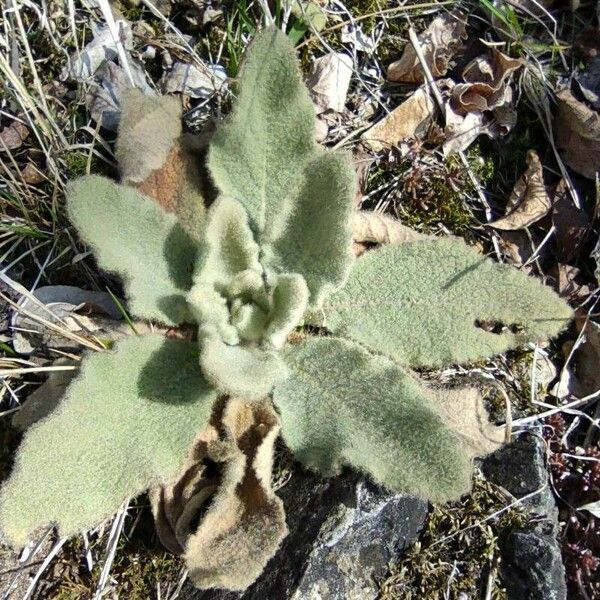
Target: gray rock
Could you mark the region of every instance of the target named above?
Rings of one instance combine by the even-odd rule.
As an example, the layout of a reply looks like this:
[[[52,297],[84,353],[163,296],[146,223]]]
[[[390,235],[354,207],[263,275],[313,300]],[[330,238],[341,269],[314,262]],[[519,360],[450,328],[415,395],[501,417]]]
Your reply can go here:
[[[378,592],[377,580],[386,574],[389,562],[399,554],[420,532],[427,514],[427,503],[414,498],[391,493],[354,474],[349,474],[327,480],[308,474],[296,474],[280,493],[285,506],[290,533],[257,582],[242,594],[226,592],[220,590],[200,591],[188,583],[179,597],[184,600],[334,600],[338,599],[359,600],[376,599]]]
[[[556,531],[553,523],[547,521],[534,524],[531,528],[511,531],[505,537],[501,538],[501,555],[502,559],[501,572],[503,582],[506,587],[509,600],[566,600],[567,596],[564,567],[562,562],[560,549],[556,541]]]
[[[537,491],[541,491],[522,502],[540,519],[525,528],[505,532],[500,538],[501,564],[501,575],[510,600],[566,600],[567,596],[564,567],[559,546],[556,539],[558,528],[558,511],[548,483],[549,477],[545,460],[545,445],[541,438],[530,433],[524,433],[514,441],[488,457],[483,464],[483,470],[487,478],[494,483],[503,487],[518,499]]]
[[[539,436],[526,432],[519,436],[515,441],[502,447],[484,460],[483,465],[483,471],[488,480],[504,488],[517,498],[540,491],[522,503],[536,513],[555,519],[558,514],[555,502],[548,481],[548,474],[545,457],[545,443]]]

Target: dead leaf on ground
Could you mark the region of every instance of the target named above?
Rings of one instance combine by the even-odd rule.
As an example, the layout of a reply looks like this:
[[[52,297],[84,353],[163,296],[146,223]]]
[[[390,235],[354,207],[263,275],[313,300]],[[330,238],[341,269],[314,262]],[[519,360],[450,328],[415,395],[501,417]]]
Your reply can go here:
[[[432,122],[435,114],[435,105],[426,87],[420,87],[406,100],[367,131],[362,134],[361,138],[368,147],[377,152],[396,146],[405,140],[421,136]]]
[[[445,75],[454,56],[459,52],[463,45],[463,41],[467,39],[466,25],[467,21],[465,14],[460,9],[438,15],[418,37],[424,58],[434,78]],[[387,79],[394,82],[413,83],[421,83],[425,81],[423,69],[412,44],[408,41],[400,59],[390,64],[387,70]]]
[[[283,504],[271,488],[272,456],[280,426],[278,417],[269,399],[251,403],[236,399],[229,399],[194,443],[187,460],[177,477],[167,485],[151,490],[150,497],[160,539],[166,547],[175,552],[182,553],[192,580],[201,588],[224,588],[232,590],[243,590],[255,580],[276,551],[287,532]]]
[[[558,263],[550,269],[548,274],[549,280],[552,286],[559,295],[564,298],[575,304],[579,303],[589,297],[591,290],[587,285],[576,281],[579,279],[582,272],[578,267],[563,263]]]
[[[507,215],[489,224],[493,228],[505,230],[516,230],[523,229],[537,222],[550,211],[552,204],[544,184],[543,175],[543,168],[536,150],[529,150],[526,159],[528,168],[515,185],[509,199],[506,209]]]
[[[473,60],[464,68],[462,75],[464,83],[456,83],[448,79],[439,82],[445,97],[449,98],[445,107],[446,126],[445,131],[447,140],[443,143],[443,150],[445,155],[464,150],[481,134],[496,138],[507,134],[516,124],[517,115],[513,107],[513,91],[510,84],[513,73],[522,66],[522,61],[508,57],[495,49],[491,49],[488,53]]]
[[[181,93],[194,98],[209,98],[224,87],[227,77],[224,68],[219,65],[201,65],[179,62],[175,62],[169,71],[163,75],[160,84],[163,93]]]
[[[583,341],[575,350],[573,357],[568,367],[564,369],[561,378],[554,391],[555,395],[562,399],[570,395],[579,398],[595,393],[600,389],[600,345],[600,324],[595,321],[582,319],[576,321],[578,332],[583,332]]]
[[[466,149],[483,133],[484,127],[484,118],[481,112],[468,113],[464,115],[459,114],[454,111],[449,103],[445,103],[445,123],[444,134],[445,140],[442,145],[443,151],[446,156]]]
[[[13,120],[12,122],[4,127],[0,131],[0,151],[6,151],[15,150],[21,147],[23,143],[27,138],[29,134],[29,130],[25,124],[17,120]]]
[[[72,333],[83,336],[93,335],[115,340],[130,334],[132,329],[122,320],[122,315],[109,293],[84,290],[73,286],[55,285],[57,286],[43,286],[35,290],[32,295],[36,298],[37,302],[25,296],[17,304],[31,316],[15,310],[11,318],[11,327],[14,333],[13,344],[15,351],[21,354],[31,354],[34,350],[43,346],[68,351],[79,351],[81,347],[80,343],[47,328],[39,319],[55,324]],[[140,322],[136,327],[139,333],[150,331],[150,327]]]
[[[531,271],[532,267],[530,266],[525,267],[525,265],[533,255],[535,251],[535,246],[527,232],[522,230],[500,230],[498,235],[501,252],[506,256],[508,262],[519,268],[522,268],[527,273]]]
[[[585,238],[590,230],[591,225],[590,220],[585,211],[576,207],[569,192],[565,181],[561,179],[554,193],[552,211],[552,221],[554,226],[558,252],[560,260],[564,262],[568,261],[576,255],[581,243]]]
[[[30,160],[21,170],[21,176],[23,180],[26,183],[30,185],[37,185],[42,183],[47,180],[42,168],[34,162]]]
[[[117,44],[108,25],[92,23],[93,39],[82,50],[79,54],[71,57],[70,64],[63,73],[63,78],[70,78],[80,81],[85,81],[92,77],[104,63],[113,61],[118,58]],[[122,44],[125,51],[133,50],[133,35],[130,24],[124,20],[116,20],[119,40]]]
[[[565,163],[579,174],[591,179],[595,179],[597,171],[600,170],[600,115],[584,103],[578,100],[568,88],[564,88],[556,94],[557,106],[557,111],[554,128],[557,146]]]
[[[353,69],[353,60],[349,55],[337,52],[332,52],[324,56],[317,58],[313,63],[310,74],[306,82],[316,107],[317,114],[330,110],[340,112],[344,111],[348,90]]]

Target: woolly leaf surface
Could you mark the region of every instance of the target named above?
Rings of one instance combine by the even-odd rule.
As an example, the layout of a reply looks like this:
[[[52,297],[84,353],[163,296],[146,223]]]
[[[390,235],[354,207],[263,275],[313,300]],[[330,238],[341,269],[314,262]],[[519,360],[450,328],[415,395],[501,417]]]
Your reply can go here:
[[[325,301],[321,313],[311,315],[337,335],[349,338],[411,366],[435,367],[481,359],[507,350],[527,341],[546,339],[555,335],[565,327],[572,314],[568,305],[541,282],[525,275],[511,267],[493,262],[458,240],[438,239],[434,241],[415,241],[396,246],[387,246],[368,252],[356,262],[346,285]],[[492,327],[494,331],[502,325],[506,326],[498,334],[483,328]]]
[[[313,337],[298,345],[290,345],[283,351],[290,376],[275,386],[273,399],[280,410],[284,440],[295,456],[307,467],[329,475],[337,473],[343,465],[350,465],[369,474],[377,481],[393,489],[413,494],[434,501],[442,501],[457,497],[469,489],[471,478],[471,460],[462,449],[460,441],[445,425],[430,398],[429,391],[397,365],[385,357],[372,355],[353,342],[336,338]]]
[[[13,473],[0,493],[0,529],[15,543],[22,544],[34,528],[52,523],[58,524],[61,535],[68,536],[90,527],[115,512],[124,500],[143,492],[149,485],[167,481],[179,468],[194,437],[208,421],[216,395],[203,378],[198,367],[198,345],[153,335],[126,339],[120,342],[115,350],[92,355],[84,361],[79,376],[68,388],[65,397],[54,412],[31,427],[26,434],[17,455]]]
[[[219,293],[212,285],[197,283],[187,295],[187,300],[190,306],[190,309],[197,322],[213,331],[217,331],[222,339],[229,344],[238,344],[240,341],[239,335],[236,329],[230,322],[230,313],[228,305],[227,298]]]
[[[300,322],[307,307],[309,292],[304,278],[298,274],[283,274],[278,276],[276,285],[273,291],[272,308],[266,333],[266,337],[274,347],[279,348],[283,346],[288,336]]]
[[[285,377],[286,371],[284,363],[276,353],[245,345],[229,345],[223,342],[219,336],[206,331],[201,343],[200,364],[207,380],[222,394],[241,397],[250,400],[262,398],[270,393],[275,382]]]
[[[184,295],[191,286],[193,269],[197,252],[196,245],[180,226],[173,215],[166,213],[153,201],[145,197],[132,188],[119,185],[106,178],[88,175],[69,184],[67,192],[69,217],[79,232],[83,240],[93,248],[99,266],[105,270],[119,274],[124,281],[131,312],[137,316],[170,324],[177,324],[190,319]]]
[[[239,75],[239,94],[232,114],[217,130],[211,141],[208,163],[210,172],[219,190],[224,194],[240,201],[248,212],[251,224],[261,244],[280,235],[290,210],[289,201],[303,177],[304,165],[314,151],[314,109],[306,88],[303,83],[293,47],[286,36],[276,29],[268,29],[256,35],[247,51]]]
[[[352,199],[355,193],[355,174],[349,156],[342,153],[318,152],[306,168],[307,175],[295,203],[284,235],[276,241],[273,248],[273,262],[283,271],[301,273],[306,280],[310,291],[312,305],[318,305],[327,294],[340,287],[345,281],[354,259],[350,221],[352,209]]]
[[[152,171],[162,167],[171,149],[182,132],[181,115],[181,105],[178,98],[170,96],[150,96],[143,94],[138,88],[131,88],[124,93],[115,152],[123,181],[139,183],[145,180]]]
[[[213,283],[221,290],[231,283],[232,279],[241,272],[249,270],[261,273],[262,269],[259,260],[259,248],[255,241],[248,223],[248,216],[243,206],[236,200],[221,196],[210,208],[207,215],[207,221],[204,236],[203,250],[200,261],[200,267],[195,279],[202,283]]]
[[[279,272],[294,272],[302,274],[307,281],[313,304],[318,304],[325,294],[341,285],[345,279],[352,260],[350,227],[349,222],[355,186],[355,175],[348,155],[326,151],[317,145],[314,139],[314,109],[300,73],[294,49],[285,35],[273,28],[257,34],[248,50],[239,76],[240,92],[233,113],[218,129],[211,142],[208,165],[218,189],[224,194],[239,200],[248,212],[251,226],[261,249],[261,260],[266,267]]]

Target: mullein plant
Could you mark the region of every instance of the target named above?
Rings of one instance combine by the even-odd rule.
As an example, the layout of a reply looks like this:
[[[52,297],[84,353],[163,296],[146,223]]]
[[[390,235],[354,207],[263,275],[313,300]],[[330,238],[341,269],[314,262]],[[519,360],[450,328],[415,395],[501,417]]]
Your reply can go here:
[[[86,176],[69,185],[68,212],[81,237],[93,249],[99,266],[122,277],[131,314],[180,331],[193,325],[193,335],[149,335],[127,338],[110,350],[87,356],[56,410],[28,429],[0,498],[0,530],[17,547],[39,526],[56,525],[61,536],[75,535],[115,513],[125,501],[149,489],[159,535],[167,547],[183,554],[196,586],[243,590],[258,577],[286,534],[285,514],[270,482],[275,438],[279,435],[302,466],[330,477],[349,465],[385,487],[436,502],[452,500],[470,490],[473,458],[491,451],[502,442],[504,431],[489,424],[476,389],[439,390],[421,382],[413,369],[432,368],[479,360],[528,342],[542,341],[559,333],[572,317],[568,305],[538,280],[491,260],[455,238],[428,238],[375,248],[356,259],[351,247],[355,177],[350,155],[322,148],[314,142],[314,110],[288,37],[274,29],[265,29],[250,44],[239,76],[237,100],[229,117],[217,127],[203,159],[181,130],[180,105],[172,98],[146,97],[131,91],[124,108],[116,151],[122,175],[120,184],[99,176]],[[205,208],[200,172],[207,170],[218,196]]]

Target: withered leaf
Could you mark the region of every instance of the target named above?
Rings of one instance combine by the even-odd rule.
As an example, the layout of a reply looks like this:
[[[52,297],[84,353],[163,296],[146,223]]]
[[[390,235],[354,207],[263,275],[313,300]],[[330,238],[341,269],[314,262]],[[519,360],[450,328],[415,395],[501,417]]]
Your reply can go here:
[[[449,12],[445,12],[434,19],[424,32],[418,36],[420,46],[426,62],[433,76],[438,77],[445,75],[454,56],[458,53],[467,37],[466,28],[466,16],[460,9]],[[421,64],[410,41],[405,47],[401,58],[389,65],[387,72],[387,79],[394,82],[415,83],[422,83],[424,79],[424,74]]]
[[[13,120],[12,122],[0,130],[0,151],[5,151],[14,150],[20,148],[28,136],[29,134],[29,130],[21,121]]]
[[[402,141],[419,136],[432,121],[435,111],[435,106],[426,87],[420,87],[411,96],[367,131],[363,133],[361,137],[364,143],[373,150],[377,152],[397,145]]]
[[[352,216],[352,233],[354,242],[361,243],[384,244],[388,243],[393,244],[399,244],[407,242],[428,239],[429,237],[403,224],[399,221],[388,215],[371,211],[357,211]]]
[[[278,417],[269,398],[251,403],[236,399],[229,399],[194,443],[187,461],[180,473],[170,484],[151,490],[151,500],[160,539],[171,550],[183,554],[191,578],[199,588],[223,588],[231,590],[243,590],[257,578],[287,533],[282,501],[274,494],[271,485],[272,457],[280,426]]]
[[[552,205],[543,181],[543,169],[538,155],[534,150],[530,150],[526,157],[528,168],[515,185],[508,202],[507,209],[507,215],[489,224],[493,228],[506,230],[518,230],[530,226],[545,216],[550,210]]]
[[[565,298],[574,303],[580,302],[589,296],[591,292],[590,288],[586,285],[579,282],[578,280],[581,274],[581,270],[575,266],[563,263],[558,263],[552,267],[549,273],[549,280],[556,291],[561,297]]]
[[[596,173],[600,168],[600,115],[575,97],[567,87],[558,92],[556,96],[557,104],[557,111],[554,129],[556,137],[556,142],[565,163],[579,174],[591,179],[595,179]]]
[[[589,218],[584,210],[576,207],[568,191],[566,183],[562,178],[554,192],[552,212],[552,221],[554,226],[558,252],[561,261],[566,262],[575,255],[581,242],[586,236],[589,231],[591,223]]]
[[[342,112],[344,109],[353,67],[353,60],[348,54],[335,52],[330,53],[315,60],[312,66],[307,85],[319,114],[327,110]]]

